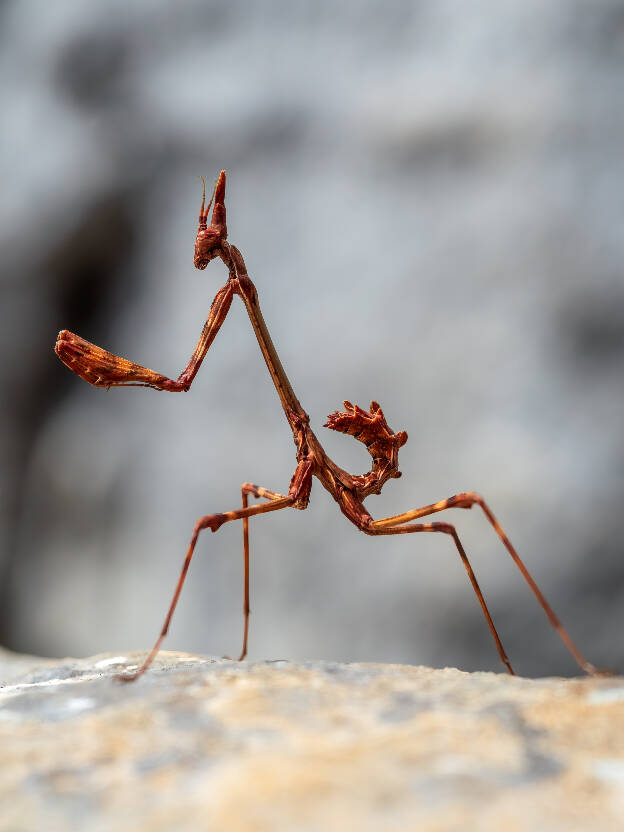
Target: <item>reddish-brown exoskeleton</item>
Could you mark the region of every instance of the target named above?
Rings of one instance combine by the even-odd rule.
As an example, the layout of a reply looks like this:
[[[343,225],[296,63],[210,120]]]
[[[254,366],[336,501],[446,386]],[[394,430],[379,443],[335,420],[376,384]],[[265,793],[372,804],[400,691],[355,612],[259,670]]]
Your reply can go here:
[[[215,532],[225,523],[235,520],[243,521],[244,579],[244,632],[240,661],[247,655],[249,615],[249,517],[287,508],[306,509],[314,476],[337,501],[341,510],[357,529],[369,535],[392,535],[416,533],[437,533],[449,536],[455,545],[483,611],[501,660],[510,674],[514,674],[467,556],[454,526],[445,522],[416,522],[423,518],[451,508],[469,509],[474,505],[479,506],[526,580],[553,626],[580,667],[591,675],[597,671],[583,656],[553,611],[483,498],[474,492],[464,492],[432,504],[375,521],[363,505],[366,496],[379,493],[388,479],[399,477],[398,450],[408,440],[405,431],[392,432],[379,405],[373,401],[367,411],[345,401],[345,410],[330,414],[326,427],[352,436],[365,444],[373,459],[371,471],[361,476],[350,475],[328,457],[310,426],[308,416],[297,399],[275,349],[260,310],[256,288],[249,277],[240,251],[227,241],[226,213],[224,204],[226,175],[221,171],[209,205],[205,208],[205,182],[194,254],[194,265],[202,270],[215,258],[220,258],[228,270],[228,280],[216,295],[197,345],[186,367],[176,380],[114,355],[65,330],[59,333],[55,349],[62,361],[85,380],[98,387],[139,385],[172,392],[188,391],[210,346],[227,315],[234,295],[242,299],[293,434],[297,463],[288,491],[284,495],[250,483],[242,484],[242,508],[204,516],[196,522],[186,556],[162,630],[152,650],[138,669],[121,677],[127,681],[137,679],[150,666],[169,628],[200,532],[205,529]],[[267,502],[248,505],[249,495]],[[214,205],[210,225],[207,218],[214,198]]]

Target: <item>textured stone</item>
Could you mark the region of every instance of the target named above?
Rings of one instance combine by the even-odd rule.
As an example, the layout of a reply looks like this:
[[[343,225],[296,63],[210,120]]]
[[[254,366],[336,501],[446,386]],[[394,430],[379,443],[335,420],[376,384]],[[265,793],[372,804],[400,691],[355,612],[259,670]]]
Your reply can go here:
[[[113,675],[139,657],[104,655],[82,660],[51,661],[0,654],[0,748],[0,830],[232,830],[458,830],[541,830],[573,832],[595,826],[602,831],[624,829],[624,680],[620,678],[531,680],[496,674],[397,665],[275,662],[247,663],[162,652],[151,671],[131,686],[114,682]]]

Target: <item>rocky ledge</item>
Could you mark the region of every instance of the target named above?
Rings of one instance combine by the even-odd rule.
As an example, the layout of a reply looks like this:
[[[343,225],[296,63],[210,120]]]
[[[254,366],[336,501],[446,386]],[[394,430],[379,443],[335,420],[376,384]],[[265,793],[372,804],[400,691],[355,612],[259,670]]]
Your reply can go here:
[[[0,653],[0,831],[29,830],[159,830],[298,831],[492,830],[572,832],[594,828],[606,832],[624,829],[624,678],[526,680],[498,674],[392,665],[285,661],[242,663],[177,653],[161,652],[151,671],[134,684],[116,684],[114,675],[139,660],[135,654],[54,661]]]

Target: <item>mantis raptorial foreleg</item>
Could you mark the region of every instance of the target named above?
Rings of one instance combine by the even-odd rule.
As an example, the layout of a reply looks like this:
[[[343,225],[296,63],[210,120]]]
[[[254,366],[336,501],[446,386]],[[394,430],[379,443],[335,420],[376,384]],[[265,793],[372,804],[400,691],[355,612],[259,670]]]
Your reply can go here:
[[[144,386],[170,392],[183,392],[188,390],[208,350],[226,317],[231,305],[233,294],[229,281],[216,295],[196,347],[186,367],[176,381],[166,376],[107,351],[66,330],[62,330],[58,335],[55,350],[57,354],[66,365],[85,380],[95,386],[109,388],[115,386]]]

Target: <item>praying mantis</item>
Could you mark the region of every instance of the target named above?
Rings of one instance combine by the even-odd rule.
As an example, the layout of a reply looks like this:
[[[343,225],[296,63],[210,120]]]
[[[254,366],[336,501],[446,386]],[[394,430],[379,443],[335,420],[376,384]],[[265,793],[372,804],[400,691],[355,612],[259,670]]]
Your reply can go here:
[[[187,392],[228,313],[235,295],[243,302],[293,436],[296,452],[296,467],[286,494],[248,482],[241,485],[242,504],[240,508],[206,515],[197,520],[164,623],[152,649],[136,670],[123,673],[119,678],[125,681],[135,681],[150,667],[168,632],[200,534],[206,528],[216,533],[225,523],[242,520],[244,569],[243,640],[239,661],[247,656],[249,628],[249,518],[288,508],[303,510],[307,508],[314,477],[331,494],[342,512],[360,532],[373,536],[425,533],[441,534],[450,538],[458,553],[480,605],[502,662],[510,674],[514,673],[465,550],[454,525],[447,522],[421,522],[426,518],[448,509],[467,509],[479,507],[525,579],[554,628],[580,668],[587,674],[595,675],[599,672],[583,655],[559,620],[486,502],[477,492],[463,492],[431,504],[375,520],[364,506],[366,497],[379,493],[388,479],[401,477],[398,467],[398,451],[407,441],[406,431],[392,432],[379,404],[373,400],[368,411],[345,400],[344,410],[331,413],[325,427],[350,435],[365,445],[372,458],[372,469],[364,475],[353,475],[342,469],[328,456],[310,425],[309,418],[295,394],[274,346],[260,309],[257,291],[248,274],[241,251],[228,241],[225,202],[226,172],[221,170],[207,207],[205,182],[202,177],[203,191],[194,254],[194,266],[203,271],[213,259],[221,259],[228,272],[227,282],[216,294],[197,344],[186,367],[175,380],[113,354],[66,330],[58,334],[55,351],[68,368],[95,387],[142,386],[169,392]],[[263,502],[248,504],[250,496]]]

